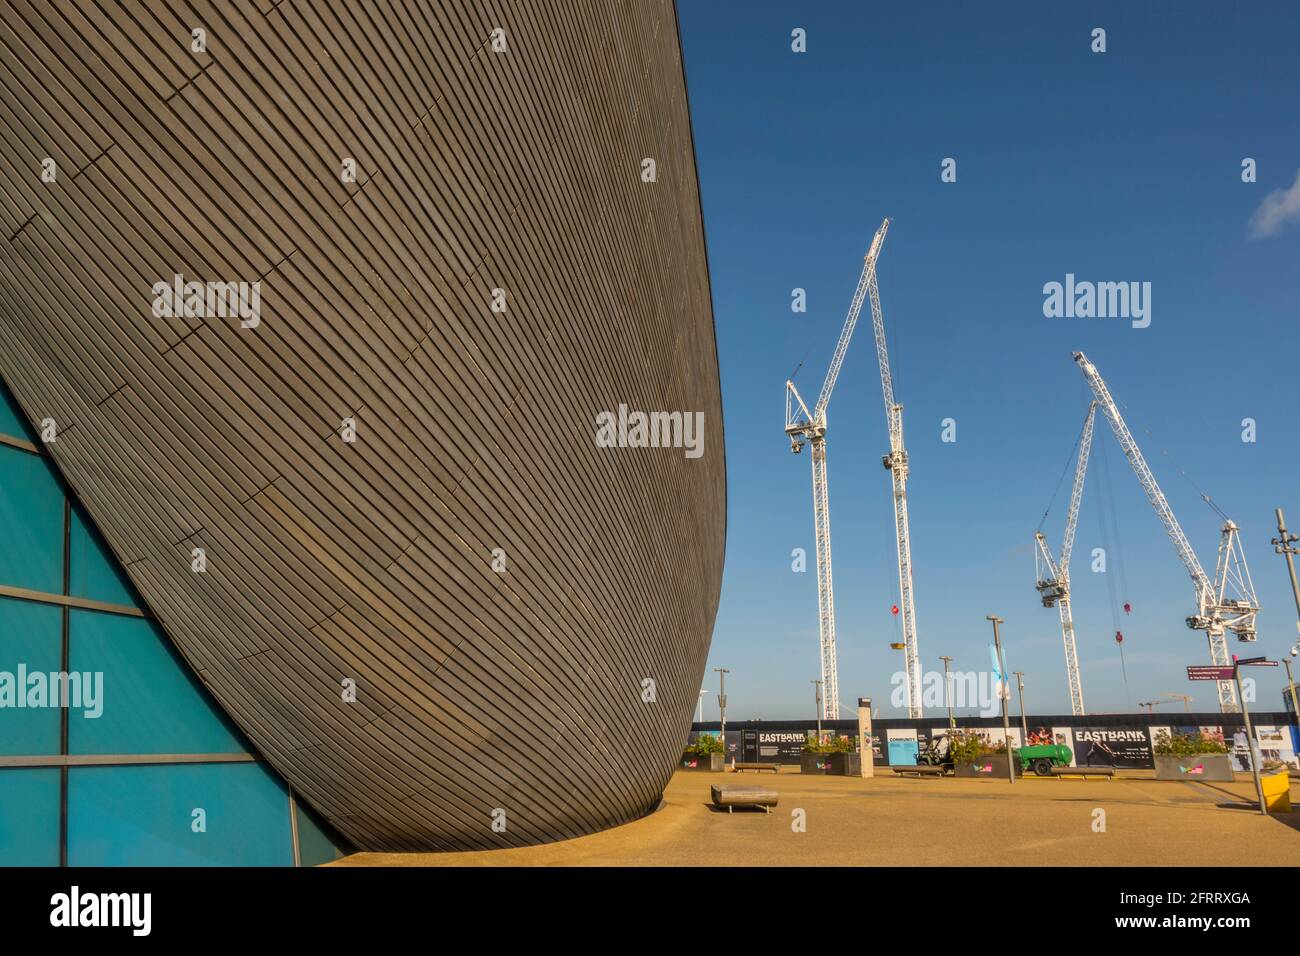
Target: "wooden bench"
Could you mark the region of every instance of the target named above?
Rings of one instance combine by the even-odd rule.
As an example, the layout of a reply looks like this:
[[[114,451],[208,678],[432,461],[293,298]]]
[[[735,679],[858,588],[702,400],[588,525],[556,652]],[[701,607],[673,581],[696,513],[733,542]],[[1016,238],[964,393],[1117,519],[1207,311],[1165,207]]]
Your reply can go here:
[[[739,762],[734,764],[733,770],[738,771],[770,771],[774,773],[779,773],[779,765],[775,763]]]
[[[753,787],[735,787],[723,785],[714,785],[710,788],[713,806],[720,808],[725,807],[730,814],[734,807],[761,807],[766,813],[770,813],[770,807],[776,807],[779,796],[775,790]]]
[[[946,770],[944,766],[940,765],[923,765],[919,764],[914,766],[910,765],[896,766],[891,767],[892,771],[898,775],[935,776],[941,776],[945,774]]]
[[[1089,776],[1100,776],[1109,780],[1115,776],[1115,767],[1087,767],[1053,766],[1051,770],[1051,775],[1058,778],[1062,778],[1066,776],[1081,776],[1085,779]]]

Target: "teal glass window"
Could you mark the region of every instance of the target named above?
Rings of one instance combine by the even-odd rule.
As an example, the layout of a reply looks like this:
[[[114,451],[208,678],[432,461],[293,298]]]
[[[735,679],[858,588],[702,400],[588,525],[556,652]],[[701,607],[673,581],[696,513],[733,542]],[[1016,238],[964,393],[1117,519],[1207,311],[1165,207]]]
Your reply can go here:
[[[288,792],[275,776],[256,763],[147,766],[75,767],[68,770],[68,863],[72,866],[191,866],[208,865],[289,866],[293,864]]]
[[[62,592],[64,501],[62,486],[48,462],[39,455],[0,444],[0,527],[3,531],[3,543],[0,547],[0,584],[57,594]]]
[[[60,862],[59,833],[61,771],[54,769],[0,768],[0,866],[58,866]]]
[[[69,532],[69,592],[72,596],[139,608],[141,604],[128,580],[97,531],[84,518],[79,508],[73,507]]]
[[[42,593],[55,601],[0,595],[0,865],[58,866],[62,854],[70,865],[293,865],[295,822],[300,860],[306,866],[339,858],[351,847],[303,804],[290,801],[287,787],[266,763],[254,762],[185,763],[185,755],[251,754],[251,745],[227,717],[158,625],[147,617],[90,610],[53,602],[82,599],[145,610],[125,573],[76,501],[70,501],[50,457],[0,443],[0,584]],[[67,636],[67,670],[93,691],[67,710],[66,751],[62,732],[65,710],[50,705],[19,707],[19,676],[62,672],[65,628]],[[20,410],[0,382],[0,434],[37,443]],[[66,755],[157,755],[162,763],[59,768]],[[5,760],[14,756],[48,758],[53,766],[4,767]],[[60,845],[60,807],[67,800],[66,848]],[[197,827],[195,811],[202,810],[203,827]]]
[[[248,744],[209,698],[204,687],[152,620],[72,608],[70,613],[69,670],[103,674],[103,712],[95,719],[76,711],[69,712],[69,752],[73,754],[155,754],[248,753]]]
[[[304,805],[300,797],[295,800],[295,808],[299,846],[299,861],[301,866],[314,866],[337,860],[351,852],[350,846],[335,832]]]
[[[26,676],[39,672],[46,675],[62,670],[62,611],[58,607],[29,601],[0,597],[0,755],[50,755],[60,753],[61,710],[50,705],[47,693],[44,707],[18,706],[30,702],[26,691]]]
[[[0,435],[26,440],[35,443],[37,439],[34,433],[27,423],[26,419],[13,397],[0,382]]]

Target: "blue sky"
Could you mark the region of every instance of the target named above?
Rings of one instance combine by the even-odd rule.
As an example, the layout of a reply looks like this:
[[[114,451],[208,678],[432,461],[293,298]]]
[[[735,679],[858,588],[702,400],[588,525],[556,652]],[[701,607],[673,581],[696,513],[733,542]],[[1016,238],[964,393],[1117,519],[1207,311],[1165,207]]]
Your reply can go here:
[[[708,245],[722,376],[729,483],[728,560],[706,682],[705,717],[717,719],[715,666],[727,666],[730,719],[810,716],[818,661],[809,454],[792,455],[783,432],[783,381],[806,354],[797,382],[806,396],[817,394],[873,232],[885,215],[894,218],[878,272],[912,470],[909,492],[922,667],[947,653],[963,671],[988,667],[989,612],[1003,616],[1009,666],[1024,671],[1030,712],[1069,712],[1058,619],[1035,593],[1032,536],[1070,454],[1091,395],[1070,356],[1081,349],[1099,366],[1202,562],[1212,570],[1221,519],[1197,497],[1199,485],[1239,524],[1263,609],[1258,644],[1231,648],[1278,657],[1295,639],[1295,612],[1281,559],[1272,553],[1273,507],[1285,507],[1300,527],[1300,433],[1295,414],[1300,336],[1300,188],[1279,198],[1274,234],[1252,239],[1248,223],[1269,194],[1293,188],[1300,170],[1300,8],[1285,5],[1049,4],[748,3],[681,0],[679,7]],[[1188,683],[1184,666],[1209,662],[1204,637],[1182,623],[1194,607],[1191,582],[1100,416],[1072,571],[1084,695],[1090,712],[1125,711],[1167,692],[1192,694],[1200,709],[1217,710],[1212,683]],[[868,316],[863,316],[830,406],[827,440],[842,702],[870,694],[888,717],[890,676],[901,667],[891,606],[898,600],[888,474],[879,461],[889,445]],[[1069,273],[1086,280],[1152,282],[1150,328],[1136,329],[1126,320],[1044,318],[1042,286]],[[1128,685],[1122,677],[1107,579],[1088,570],[1089,551],[1102,544],[1100,507],[1114,510],[1109,567],[1119,604]],[[1259,708],[1279,708],[1282,673],[1259,669]],[[1060,545],[1068,477],[1044,530]],[[809,552],[808,573],[790,571],[794,547]],[[808,312],[791,312],[792,288],[807,289]],[[806,29],[808,53],[790,52],[793,28]],[[957,442],[940,442],[941,420],[957,419]],[[1092,28],[1107,30],[1107,53],[1090,51]],[[957,159],[957,182],[939,181],[943,158]],[[1241,182],[1244,157],[1256,159],[1258,182]],[[1257,442],[1241,441],[1244,417],[1257,421]]]

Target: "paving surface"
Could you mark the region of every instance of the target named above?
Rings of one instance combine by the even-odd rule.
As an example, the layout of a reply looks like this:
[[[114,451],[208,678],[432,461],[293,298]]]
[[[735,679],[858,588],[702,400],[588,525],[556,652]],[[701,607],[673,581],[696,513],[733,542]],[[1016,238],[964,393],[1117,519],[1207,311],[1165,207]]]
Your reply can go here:
[[[418,854],[361,853],[333,865],[432,866],[749,866],[1048,865],[1285,865],[1300,866],[1300,811],[1265,818],[1258,813],[1251,777],[1240,774],[1234,783],[1159,782],[1148,774],[1093,780],[1023,778],[1017,781],[896,778],[893,774],[867,779],[804,775],[784,771],[778,774],[678,772],[669,783],[661,809],[638,821],[588,837],[537,847],[474,852]],[[710,784],[771,787],[780,793],[780,805],[769,815],[759,811],[717,812],[710,806]],[[807,830],[794,832],[795,810],[802,810]],[[1104,812],[1105,832],[1093,831],[1098,809]],[[1300,787],[1293,782],[1291,800],[1300,807]]]
[[[659,812],[600,834],[539,847],[467,853],[356,853],[334,866],[729,866],[1072,865],[1089,866],[1142,865],[1185,866],[1300,865],[1300,812],[1262,818],[1255,805],[1255,786],[1245,774],[1233,783],[1194,783],[1160,780],[1140,773],[1112,780],[1040,779],[998,780],[813,777],[785,771],[777,775],[684,773],[671,778]],[[715,812],[707,793],[713,783],[770,787],[781,794],[775,812]],[[795,809],[802,809],[806,831],[793,831]],[[1105,832],[1093,831],[1098,809],[1105,813]],[[1293,785],[1290,798],[1300,807],[1300,787]]]

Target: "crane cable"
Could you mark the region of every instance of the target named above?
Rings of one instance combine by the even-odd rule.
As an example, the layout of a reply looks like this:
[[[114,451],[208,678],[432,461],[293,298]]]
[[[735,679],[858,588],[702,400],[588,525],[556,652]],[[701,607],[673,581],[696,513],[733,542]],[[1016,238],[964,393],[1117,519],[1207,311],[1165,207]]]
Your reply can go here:
[[[898,396],[902,392],[900,371],[902,366],[901,359],[901,350],[899,344],[899,322],[893,322],[889,327],[888,333],[890,341],[889,349],[890,361],[890,375],[894,393],[894,400],[896,404],[901,404]],[[892,410],[888,410],[887,414],[892,414]],[[874,313],[872,320],[874,326]]]
[[[1168,450],[1146,426],[1140,426],[1140,430],[1155,446],[1180,476],[1190,484],[1200,499],[1225,521],[1230,520],[1228,516],[1170,454]],[[1104,442],[1102,442],[1102,455],[1103,494],[1109,507],[1111,525],[1115,530],[1117,564],[1124,593],[1128,593],[1128,584],[1123,561],[1122,545],[1119,541],[1109,471]],[[1126,691],[1128,687],[1122,640],[1122,632],[1119,628],[1118,606],[1112,581],[1108,575],[1107,580],[1113,620],[1116,625],[1116,634]],[[1105,520],[1103,516],[1102,521],[1103,547],[1110,553],[1109,543],[1106,539]],[[1130,409],[1123,402],[1117,402],[1123,409],[1126,421],[1132,421]]]
[[[1103,551],[1107,557],[1114,553],[1120,584],[1128,594],[1128,583],[1123,557],[1123,551],[1116,514],[1106,442],[1098,442],[1100,454],[1098,512]],[[1120,625],[1119,608],[1114,577],[1107,570],[1106,577],[1108,595],[1121,665],[1121,672],[1127,696],[1131,707],[1132,695],[1127,676],[1123,645],[1123,635]],[[1114,550],[1111,546],[1112,535],[1115,543]]]
[[[802,368],[813,346],[811,342],[810,342],[803,356],[788,377],[789,381],[793,382],[799,372]]]
[[[1041,531],[1058,496],[1065,477],[1069,473],[1071,465],[1076,459],[1086,425],[1086,418],[1081,426],[1070,454],[1067,458],[1052,495],[1036,529],[1036,533]]]
[[[1170,454],[1167,448],[1163,446],[1150,430],[1144,426],[1140,429],[1156,446],[1159,450],[1161,455],[1168,460],[1173,468],[1190,484],[1202,501],[1206,504],[1220,517],[1225,521],[1230,520],[1228,516],[1196,482]],[[1126,421],[1129,417],[1129,409],[1124,405]]]

